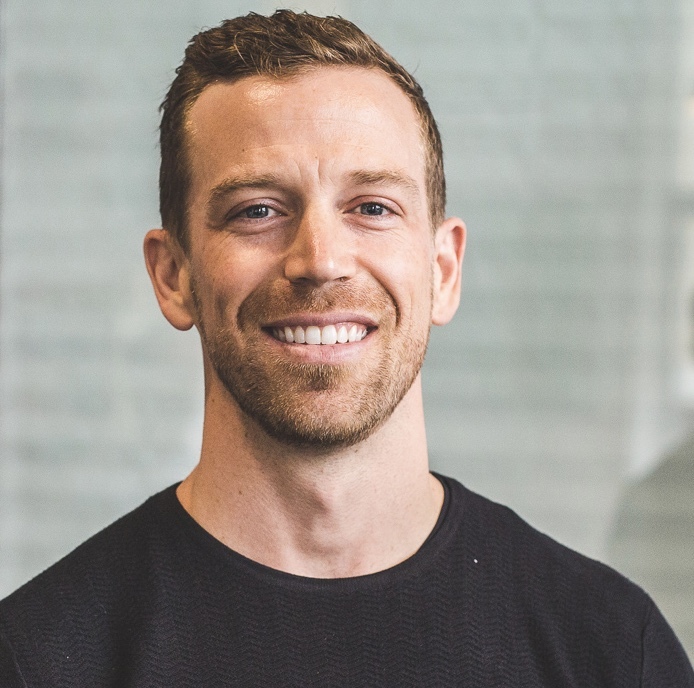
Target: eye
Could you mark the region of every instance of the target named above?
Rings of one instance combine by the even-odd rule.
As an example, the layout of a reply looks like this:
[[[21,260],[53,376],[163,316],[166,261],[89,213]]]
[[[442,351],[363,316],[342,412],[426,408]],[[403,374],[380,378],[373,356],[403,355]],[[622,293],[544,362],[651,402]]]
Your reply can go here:
[[[261,219],[269,217],[272,211],[272,210],[269,206],[261,204],[256,205],[243,209],[239,214],[241,217],[251,219]]]
[[[364,215],[373,216],[382,216],[390,213],[390,210],[380,203],[374,202],[368,202],[362,203],[359,207],[359,212]]]

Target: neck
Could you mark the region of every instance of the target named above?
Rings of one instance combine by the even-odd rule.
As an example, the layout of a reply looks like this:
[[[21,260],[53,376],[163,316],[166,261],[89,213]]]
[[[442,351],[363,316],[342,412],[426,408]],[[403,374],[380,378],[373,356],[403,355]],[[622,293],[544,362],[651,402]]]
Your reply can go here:
[[[201,462],[177,490],[182,505],[202,527],[235,551],[262,564],[294,574],[322,578],[350,577],[384,570],[408,558],[420,547],[434,526],[442,504],[443,490],[438,481],[429,474],[419,377],[389,419],[368,438],[355,446],[337,450],[304,450],[282,445],[271,439],[238,410],[210,393],[207,398]]]

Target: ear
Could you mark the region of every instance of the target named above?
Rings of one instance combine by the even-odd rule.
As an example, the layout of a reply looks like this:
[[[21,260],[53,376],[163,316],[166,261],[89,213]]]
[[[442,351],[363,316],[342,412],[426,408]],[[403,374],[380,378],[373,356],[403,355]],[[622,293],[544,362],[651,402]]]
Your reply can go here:
[[[445,220],[436,230],[432,316],[432,323],[436,325],[444,325],[450,321],[458,308],[460,297],[462,265],[466,240],[466,228],[464,222],[456,216]]]
[[[173,326],[180,330],[189,330],[195,322],[190,287],[189,262],[183,251],[167,231],[163,229],[153,229],[146,234],[144,242],[144,253],[147,269],[162,313]]]

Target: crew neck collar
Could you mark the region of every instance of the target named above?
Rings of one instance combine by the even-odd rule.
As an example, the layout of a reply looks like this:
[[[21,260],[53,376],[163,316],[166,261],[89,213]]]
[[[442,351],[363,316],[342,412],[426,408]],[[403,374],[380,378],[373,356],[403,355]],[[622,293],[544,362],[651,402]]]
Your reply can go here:
[[[384,570],[359,576],[340,578],[316,578],[298,575],[275,569],[255,561],[235,551],[217,539],[194,520],[181,504],[176,495],[177,483],[161,493],[161,509],[167,520],[173,524],[172,536],[179,540],[184,537],[199,550],[203,561],[221,568],[220,574],[233,575],[234,570],[243,571],[244,575],[255,577],[269,585],[276,585],[300,590],[345,592],[366,590],[401,585],[404,580],[420,575],[436,562],[437,557],[455,535],[461,523],[460,513],[463,508],[464,497],[462,485],[451,479],[433,472],[444,488],[444,499],[437,521],[429,535],[417,551],[406,559]]]

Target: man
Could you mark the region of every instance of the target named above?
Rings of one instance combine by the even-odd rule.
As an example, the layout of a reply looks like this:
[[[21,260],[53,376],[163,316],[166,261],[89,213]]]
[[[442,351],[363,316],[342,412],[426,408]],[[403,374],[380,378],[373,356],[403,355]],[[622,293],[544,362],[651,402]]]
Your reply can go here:
[[[428,470],[420,375],[431,324],[446,324],[457,308],[466,229],[460,219],[444,217],[445,196],[440,139],[431,112],[414,78],[349,22],[281,11],[269,18],[251,14],[202,33],[193,40],[162,107],[161,228],[145,237],[145,260],[162,312],[174,327],[200,331],[205,371],[205,418],[200,462],[187,479],[146,502],[7,599],[0,607],[2,686],[694,686],[694,677],[678,641],[645,593],[609,569],[568,550],[534,531],[511,512]]]

